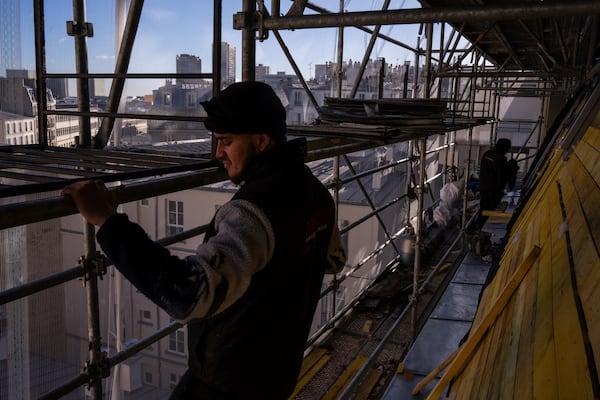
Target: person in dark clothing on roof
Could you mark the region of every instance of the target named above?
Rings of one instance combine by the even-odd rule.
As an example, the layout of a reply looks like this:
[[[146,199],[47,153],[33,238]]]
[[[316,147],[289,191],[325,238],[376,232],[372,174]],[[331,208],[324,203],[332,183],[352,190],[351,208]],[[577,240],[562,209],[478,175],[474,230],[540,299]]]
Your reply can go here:
[[[188,334],[189,367],[170,399],[287,399],[293,393],[301,366],[304,351],[325,273],[339,272],[344,267],[346,255],[340,241],[333,199],[327,190],[304,163],[306,139],[286,140],[285,110],[272,88],[264,83],[246,81],[233,84],[203,105],[208,115],[204,123],[217,140],[216,158],[221,161],[232,182],[239,184],[239,189],[230,201],[218,209],[196,254],[183,259],[171,255],[167,249],[149,239],[140,226],[129,221],[127,216],[116,212],[115,191],[110,191],[99,181],[79,182],[66,187],[62,193],[71,198],[87,221],[98,226],[97,238],[103,250],[115,265],[138,289],[175,319],[187,325]]]
[[[480,212],[487,210],[495,210],[500,204],[501,200],[505,193],[504,190],[508,186],[510,190],[514,188],[518,167],[515,160],[507,161],[506,155],[512,145],[510,139],[500,138],[492,149],[488,150],[483,154],[480,165],[479,179],[480,195]],[[485,218],[481,217],[479,222],[484,222]]]

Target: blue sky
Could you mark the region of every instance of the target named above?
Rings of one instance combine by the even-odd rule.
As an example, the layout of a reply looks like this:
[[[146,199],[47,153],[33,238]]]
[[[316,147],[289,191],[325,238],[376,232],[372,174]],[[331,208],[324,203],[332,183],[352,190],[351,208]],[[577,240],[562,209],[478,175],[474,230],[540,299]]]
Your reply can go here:
[[[192,54],[201,57],[203,72],[211,72],[212,10],[212,0],[146,0],[132,54],[129,72],[175,72],[175,58],[177,54]],[[45,0],[46,65],[48,73],[66,73],[75,72],[74,41],[66,33],[66,20],[72,20],[72,0]],[[114,31],[115,0],[87,0],[87,21],[94,24],[94,37],[87,39],[89,72],[109,73],[114,71],[115,38]],[[331,28],[279,31],[306,79],[314,73],[314,65],[336,60],[337,29]],[[266,41],[257,43],[256,63],[270,66],[272,73],[282,71],[292,74],[293,70],[274,36],[270,35]],[[35,69],[32,0],[22,0],[23,68]],[[239,64],[241,59],[241,32],[233,29],[233,15],[242,9],[242,0],[224,0],[223,5],[223,40],[234,45],[237,49],[238,75],[240,80]],[[353,28],[345,28],[344,60],[361,60],[370,38],[368,34]],[[385,57],[388,63],[400,64],[407,60],[414,62],[414,54],[391,43],[385,43],[379,40],[375,46],[371,58]],[[415,47],[419,26],[411,25],[381,27],[381,32]],[[162,80],[128,80],[126,90],[128,95],[143,95],[162,85]],[[347,11],[371,9],[380,9],[384,0],[346,0],[345,7]],[[390,9],[407,8],[419,8],[419,3],[415,0],[391,1]],[[316,0],[315,4],[333,11],[338,9],[340,0]],[[291,3],[284,0],[281,7],[284,13]]]

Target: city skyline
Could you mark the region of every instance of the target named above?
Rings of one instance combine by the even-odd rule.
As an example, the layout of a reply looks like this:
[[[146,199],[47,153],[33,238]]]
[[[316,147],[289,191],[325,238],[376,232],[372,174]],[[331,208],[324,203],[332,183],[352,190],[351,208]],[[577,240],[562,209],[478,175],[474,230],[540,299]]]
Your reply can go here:
[[[191,2],[183,0],[174,0],[167,3],[159,0],[146,0],[129,63],[129,73],[175,73],[177,54],[190,54],[202,59],[203,72],[211,72],[212,10],[212,2]],[[73,38],[66,34],[65,22],[72,19],[72,0],[53,0],[51,7],[47,4],[44,11],[45,17],[46,69],[48,73],[75,73],[75,54]],[[86,21],[94,24],[94,36],[87,40],[89,73],[110,73],[114,71],[115,53],[115,1],[108,2],[89,1],[86,7]],[[337,28],[323,28],[280,32],[304,78],[309,79],[314,76],[314,64],[324,64],[337,58]],[[268,65],[273,73],[282,72],[293,74],[293,69],[272,33],[266,41],[256,43],[256,64]],[[28,1],[21,1],[21,23],[23,58],[23,69],[35,69],[33,18],[33,5]],[[241,2],[223,1],[222,20],[223,29],[222,40],[237,48],[237,80],[241,80],[241,32],[233,29],[233,15],[241,10]],[[344,47],[343,60],[361,61],[370,39],[370,35],[357,29],[347,28],[344,32]],[[408,60],[414,63],[414,55],[404,48],[378,40],[371,54],[370,59],[385,57],[388,64],[401,64]],[[152,90],[164,85],[164,79],[132,79],[127,81],[125,94],[139,96],[152,93]],[[381,27],[381,33],[398,37],[398,29],[406,30],[402,37],[406,44],[416,47],[419,26],[405,25],[398,27]],[[420,8],[419,3],[415,0],[391,1],[389,8]],[[339,8],[339,0],[321,0],[318,5],[333,11]],[[346,1],[346,11],[364,10],[364,5]],[[381,2],[373,1],[372,7],[376,9]],[[282,13],[286,12],[287,5],[282,4]]]

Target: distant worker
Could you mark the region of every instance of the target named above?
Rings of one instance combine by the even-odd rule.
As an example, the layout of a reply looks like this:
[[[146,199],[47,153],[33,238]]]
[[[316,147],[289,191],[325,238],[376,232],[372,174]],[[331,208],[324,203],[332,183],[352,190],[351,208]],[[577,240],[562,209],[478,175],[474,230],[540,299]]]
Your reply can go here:
[[[497,141],[495,146],[483,154],[480,165],[479,179],[480,201],[480,210],[495,210],[500,204],[501,200],[505,193],[504,191],[508,184],[509,189],[514,189],[518,167],[514,159],[507,161],[506,155],[512,145],[509,139],[502,138]]]
[[[239,185],[239,189],[230,201],[218,209],[196,255],[181,259],[171,255],[168,250],[150,239],[141,227],[129,221],[127,216],[116,212],[116,195],[99,181],[78,182],[63,189],[63,194],[71,197],[85,219],[99,228],[97,238],[104,252],[133,285],[175,319],[187,324],[189,357],[187,371],[171,395],[171,400],[194,399],[288,399],[295,388],[314,313],[319,300],[324,272],[339,272],[345,264],[346,255],[341,245],[333,199],[327,190],[304,163],[306,139],[286,140],[286,112],[270,85],[248,81],[233,84],[209,101],[202,103],[208,115],[204,124],[217,140],[216,158],[221,161],[231,181]]]

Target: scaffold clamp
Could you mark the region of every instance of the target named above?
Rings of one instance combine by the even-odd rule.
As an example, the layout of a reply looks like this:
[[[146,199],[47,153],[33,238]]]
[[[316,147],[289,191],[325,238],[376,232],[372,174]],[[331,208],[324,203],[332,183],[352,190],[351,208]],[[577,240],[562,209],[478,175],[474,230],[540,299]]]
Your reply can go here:
[[[257,32],[256,39],[262,42],[267,39],[268,39],[269,35],[269,31],[264,26],[264,13],[260,11],[256,11],[258,28]]]
[[[86,258],[83,254],[79,259],[79,264],[83,266],[84,270],[84,273],[82,277],[83,285],[85,286],[88,280],[89,281],[92,274],[102,279],[103,275],[105,275],[107,271],[108,262],[106,256],[97,251],[95,256],[92,258]]]
[[[93,24],[89,22],[84,22],[80,23],[76,21],[67,21],[67,34],[70,36],[75,36],[94,37],[94,31]]]
[[[83,369],[83,373],[87,375],[88,379],[87,385],[89,389],[94,385],[94,381],[99,380],[106,378],[110,376],[110,364],[109,359],[106,352],[101,352],[100,359],[98,362],[93,363],[89,360],[86,361]]]

